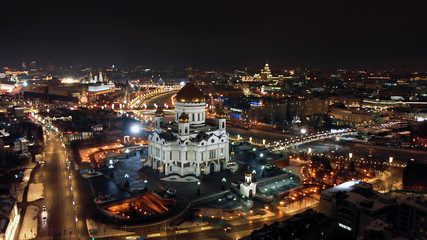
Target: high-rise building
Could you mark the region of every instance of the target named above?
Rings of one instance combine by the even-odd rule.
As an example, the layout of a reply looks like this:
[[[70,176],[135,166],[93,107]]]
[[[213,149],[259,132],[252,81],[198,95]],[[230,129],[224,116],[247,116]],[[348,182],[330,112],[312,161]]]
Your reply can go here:
[[[319,211],[332,218],[336,221],[336,234],[349,239],[356,239],[358,235],[362,235],[366,226],[375,219],[379,219],[386,222],[392,221],[393,215],[393,211],[397,205],[396,199],[392,196],[374,191],[371,184],[356,180],[343,183],[335,187],[325,190],[321,193],[321,197],[319,205]]]
[[[261,79],[264,81],[269,81],[272,77],[271,71],[269,65],[267,61],[263,69],[261,69]]]

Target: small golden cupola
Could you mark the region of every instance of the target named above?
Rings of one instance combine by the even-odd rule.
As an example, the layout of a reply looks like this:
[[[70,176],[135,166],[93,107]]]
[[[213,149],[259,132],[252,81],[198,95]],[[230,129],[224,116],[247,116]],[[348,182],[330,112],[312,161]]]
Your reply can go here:
[[[183,112],[179,118],[179,122],[184,123],[188,123],[189,121],[189,117],[187,113]]]
[[[156,113],[155,111],[155,116],[158,117],[163,117],[164,116],[164,112],[161,108],[157,108]]]

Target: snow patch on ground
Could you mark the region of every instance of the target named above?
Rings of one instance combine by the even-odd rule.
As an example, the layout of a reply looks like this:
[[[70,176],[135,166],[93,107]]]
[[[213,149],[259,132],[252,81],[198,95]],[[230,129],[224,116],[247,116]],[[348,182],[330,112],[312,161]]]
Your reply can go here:
[[[31,163],[28,163],[26,168],[31,169],[35,168],[38,164],[34,162],[29,162]]]
[[[34,239],[37,237],[38,221],[38,216],[39,208],[35,206],[29,205],[26,209],[25,214],[21,228],[19,239]]]
[[[248,216],[247,219],[250,220],[259,219],[263,218],[274,217],[275,215],[276,214],[270,211],[265,211],[265,214],[259,214],[251,216]]]
[[[32,202],[37,200],[45,198],[44,197],[44,188],[43,183],[31,183],[29,186],[27,197],[27,202]]]
[[[28,182],[30,179],[31,173],[33,169],[29,168],[31,169],[26,169],[23,174],[23,180],[24,182]]]
[[[181,229],[194,227],[198,227],[205,226],[209,224],[208,222],[183,222],[183,223],[173,228]]]
[[[191,176],[183,177],[172,175],[174,176],[170,176],[166,177],[160,179],[164,181],[183,182],[197,182],[200,180],[195,177]]]
[[[114,236],[132,235],[136,233],[133,232],[124,231],[117,229],[113,228],[109,226],[95,221],[91,219],[86,219],[86,223],[88,231],[90,237],[95,238],[102,238]]]
[[[297,175],[300,179],[301,180],[305,178],[301,172],[302,165],[301,167],[301,165],[297,165],[293,163],[291,163],[291,164],[285,167],[286,171],[291,172],[293,174]]]
[[[82,178],[83,177],[86,179],[94,177],[102,176],[104,174],[96,171],[91,173],[86,173],[82,174]]]

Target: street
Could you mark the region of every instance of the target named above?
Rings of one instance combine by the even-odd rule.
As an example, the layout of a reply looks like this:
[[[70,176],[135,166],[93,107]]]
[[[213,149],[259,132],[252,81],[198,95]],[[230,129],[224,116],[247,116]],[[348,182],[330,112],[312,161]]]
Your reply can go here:
[[[47,217],[46,223],[41,221],[38,239],[61,239],[77,239],[75,210],[73,204],[73,192],[71,189],[71,179],[67,176],[70,176],[67,170],[66,157],[62,144],[58,136],[54,133],[50,131],[49,136],[50,140],[47,141],[45,154],[46,164],[41,170],[40,179],[35,179],[43,182],[45,187],[45,199],[40,204],[40,209],[42,209],[42,205],[46,205]]]

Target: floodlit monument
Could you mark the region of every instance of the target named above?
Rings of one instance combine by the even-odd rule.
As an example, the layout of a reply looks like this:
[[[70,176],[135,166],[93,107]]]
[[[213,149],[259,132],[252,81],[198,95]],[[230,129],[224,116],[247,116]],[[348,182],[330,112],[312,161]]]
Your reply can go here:
[[[175,122],[166,126],[164,122],[164,113],[162,109],[157,109],[154,121],[154,130],[148,138],[149,142],[148,149],[148,161],[144,164],[158,170],[166,175],[177,174],[181,176],[190,175],[200,176],[202,174],[207,174],[221,171],[227,168],[229,159],[229,136],[226,130],[226,119],[223,111],[218,111],[216,115],[217,123],[213,126],[205,123],[206,113],[206,104],[205,97],[201,91],[190,80],[177,94],[175,100]]]

